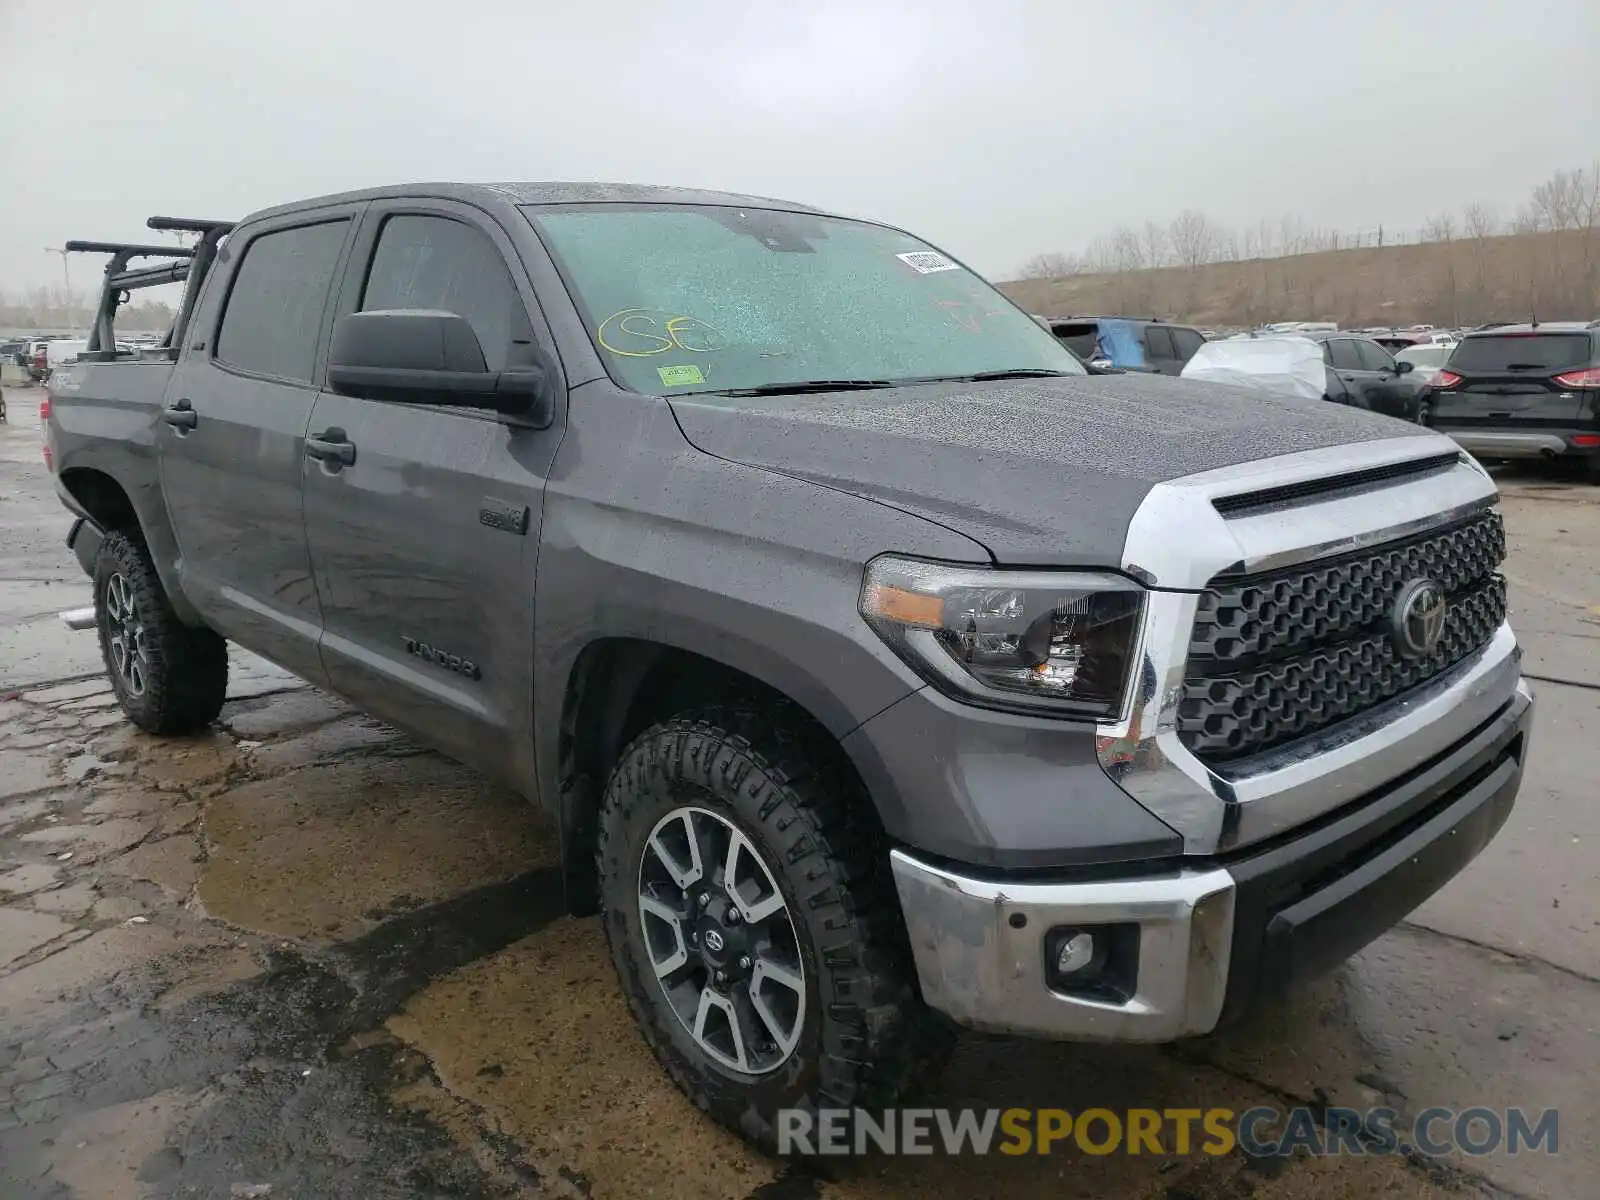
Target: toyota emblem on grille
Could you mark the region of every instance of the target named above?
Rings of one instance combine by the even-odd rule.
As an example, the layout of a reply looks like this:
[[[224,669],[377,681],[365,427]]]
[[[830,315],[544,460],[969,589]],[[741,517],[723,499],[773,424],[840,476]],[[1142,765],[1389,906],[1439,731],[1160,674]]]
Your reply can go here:
[[[1393,606],[1391,618],[1391,633],[1397,648],[1404,657],[1418,658],[1430,655],[1436,648],[1443,630],[1447,609],[1446,600],[1440,585],[1429,579],[1412,580],[1402,588]]]

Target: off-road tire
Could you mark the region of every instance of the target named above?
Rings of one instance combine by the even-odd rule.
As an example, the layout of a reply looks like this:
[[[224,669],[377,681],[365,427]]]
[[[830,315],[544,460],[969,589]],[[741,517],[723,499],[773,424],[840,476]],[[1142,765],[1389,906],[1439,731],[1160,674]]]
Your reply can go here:
[[[831,738],[793,709],[757,704],[700,709],[648,728],[627,747],[607,782],[600,815],[597,854],[603,927],[625,995],[649,1046],[679,1089],[712,1118],[768,1151],[777,1151],[779,1109],[885,1108],[914,1093],[943,1066],[955,1041],[956,1029],[922,1004],[882,841],[863,792]],[[729,818],[762,854],[787,902],[804,963],[808,994],[803,1029],[792,1055],[768,1075],[746,1075],[721,1065],[698,1046],[668,1004],[648,960],[637,905],[640,860],[655,822],[687,802]]]
[[[128,532],[107,532],[98,551],[94,575],[94,603],[98,636],[107,672],[122,709],[133,723],[151,734],[170,735],[196,731],[215,720],[224,702],[227,688],[227,653],[225,640],[211,630],[183,625],[172,608],[142,540]],[[125,582],[117,588],[126,595],[142,635],[143,659],[140,686],[136,689],[119,665],[111,642],[118,631],[107,599],[114,577]]]

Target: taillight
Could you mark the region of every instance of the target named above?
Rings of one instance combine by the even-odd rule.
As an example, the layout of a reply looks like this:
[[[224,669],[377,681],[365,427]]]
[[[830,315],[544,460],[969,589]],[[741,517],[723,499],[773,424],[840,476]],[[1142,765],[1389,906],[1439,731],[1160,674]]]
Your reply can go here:
[[[1579,371],[1562,374],[1554,377],[1554,382],[1566,388],[1583,389],[1600,389],[1600,368],[1591,367]]]
[[[1451,371],[1441,369],[1435,378],[1433,385],[1435,390],[1446,390],[1454,388],[1461,384],[1463,377]]]
[[[47,423],[50,413],[51,407],[50,398],[48,393],[41,398],[39,405],[39,417],[41,424]]]

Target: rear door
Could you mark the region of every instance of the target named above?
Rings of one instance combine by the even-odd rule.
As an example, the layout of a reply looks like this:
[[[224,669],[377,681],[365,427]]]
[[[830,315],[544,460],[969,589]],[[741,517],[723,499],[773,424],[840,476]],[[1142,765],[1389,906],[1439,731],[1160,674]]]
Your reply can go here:
[[[318,395],[310,426],[314,439],[348,445],[350,461],[304,459],[305,518],[323,614],[322,656],[331,686],[361,705],[483,769],[506,769],[510,762],[512,732],[523,738],[530,722],[533,582],[546,476],[558,444],[562,422],[540,431],[493,411],[359,398],[325,390]],[[529,364],[551,341],[511,242],[495,222],[474,207],[444,202],[374,202],[363,225],[337,310],[423,309],[451,311],[471,322],[491,371]]]
[[[311,680],[323,678],[319,646],[321,617],[302,520],[301,488],[304,436],[314,403],[333,284],[339,277],[360,205],[346,205],[253,226],[231,239],[219,257],[169,388],[164,419],[156,428],[161,484],[179,548],[178,570],[184,591],[214,629]]]
[[[1387,350],[1371,339],[1351,339],[1355,344],[1358,357],[1369,380],[1368,394],[1375,410],[1398,418],[1411,420],[1415,409],[1415,402],[1420,383],[1414,374],[1400,375],[1394,359]]]
[[[1382,397],[1374,395],[1376,374],[1364,365],[1355,339],[1341,337],[1328,339],[1325,343],[1327,360],[1347,389],[1352,403],[1360,407],[1382,411]]]
[[[1590,420],[1592,395],[1564,386],[1554,377],[1590,366],[1595,362],[1594,342],[1587,331],[1552,332],[1522,331],[1468,336],[1454,348],[1445,368],[1462,382],[1434,394],[1434,423],[1454,428],[1499,427],[1562,429]]]

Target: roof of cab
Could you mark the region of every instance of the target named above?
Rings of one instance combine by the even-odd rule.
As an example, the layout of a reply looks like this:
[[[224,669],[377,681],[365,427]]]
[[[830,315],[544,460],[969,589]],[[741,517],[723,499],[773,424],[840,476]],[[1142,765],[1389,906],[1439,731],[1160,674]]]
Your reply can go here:
[[[817,208],[784,200],[717,191],[653,185],[583,182],[537,182],[479,183],[420,182],[362,189],[300,200],[257,211],[244,220],[249,221],[344,203],[396,198],[426,198],[458,200],[467,203],[551,204],[622,203],[709,205],[821,213]]]

